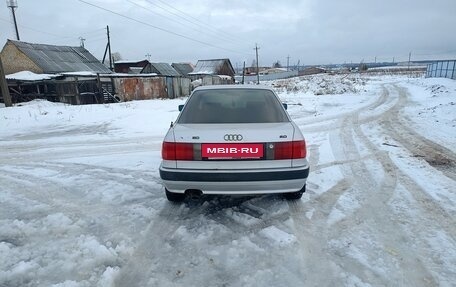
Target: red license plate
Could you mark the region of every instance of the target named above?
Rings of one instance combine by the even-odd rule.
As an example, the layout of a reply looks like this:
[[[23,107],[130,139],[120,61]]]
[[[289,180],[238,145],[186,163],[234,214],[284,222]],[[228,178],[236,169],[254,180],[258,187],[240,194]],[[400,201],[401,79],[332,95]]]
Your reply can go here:
[[[263,144],[253,143],[244,143],[242,144],[202,144],[202,157],[210,159],[255,159],[262,158],[264,154]]]

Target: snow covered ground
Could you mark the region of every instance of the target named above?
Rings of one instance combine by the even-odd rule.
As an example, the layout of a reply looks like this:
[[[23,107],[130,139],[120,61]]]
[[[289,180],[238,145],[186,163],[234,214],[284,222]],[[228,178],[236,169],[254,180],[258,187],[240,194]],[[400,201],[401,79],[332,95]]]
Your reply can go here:
[[[287,202],[279,196],[245,197],[205,197],[178,205],[167,203],[158,175],[161,141],[170,123],[178,114],[177,107],[186,99],[141,101],[104,105],[71,106],[43,101],[35,101],[11,108],[0,107],[0,286],[43,286],[66,287],[105,286],[454,286],[456,276],[456,82],[451,80],[398,77],[368,77],[320,75],[269,82],[289,106],[289,112],[306,136],[311,167],[306,195],[298,202]]]

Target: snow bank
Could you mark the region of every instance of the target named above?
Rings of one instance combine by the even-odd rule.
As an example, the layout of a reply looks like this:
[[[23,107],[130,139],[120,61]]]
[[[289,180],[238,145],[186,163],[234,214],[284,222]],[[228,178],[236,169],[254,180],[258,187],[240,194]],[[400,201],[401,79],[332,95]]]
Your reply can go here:
[[[456,153],[456,100],[455,96],[456,92],[456,81],[444,78],[429,78],[425,79],[420,78],[416,79],[410,79],[404,82],[404,86],[410,91],[411,99],[415,102],[415,106],[409,106],[403,111],[412,121],[415,126],[417,131],[423,136],[444,146]]]
[[[356,76],[357,75],[335,75],[317,74],[319,75],[314,75],[298,77],[281,80],[266,82],[264,84],[273,86],[278,92],[297,93],[311,93],[315,95],[323,95],[351,93],[357,93],[365,90],[365,87],[369,78]]]
[[[57,77],[59,75],[49,74],[36,74],[30,71],[23,71],[12,74],[6,75],[6,79],[13,80],[30,81],[49,80],[49,79]]]
[[[73,106],[60,103],[54,103],[43,100],[36,100],[26,103],[17,104],[15,108],[1,109],[0,115],[2,119],[0,123],[0,137],[9,138],[16,136],[18,140],[22,138],[32,138],[35,134],[37,140],[41,137],[50,138],[68,136],[69,131],[80,131],[77,136],[84,140],[93,135],[100,137],[113,137],[120,138],[129,137],[136,134],[151,135],[164,135],[171,122],[175,120],[178,114],[178,105],[184,104],[185,99],[176,99],[174,100],[154,100],[102,105],[95,105]],[[134,125],[130,124],[133,117]],[[158,113],[154,111],[165,111]]]

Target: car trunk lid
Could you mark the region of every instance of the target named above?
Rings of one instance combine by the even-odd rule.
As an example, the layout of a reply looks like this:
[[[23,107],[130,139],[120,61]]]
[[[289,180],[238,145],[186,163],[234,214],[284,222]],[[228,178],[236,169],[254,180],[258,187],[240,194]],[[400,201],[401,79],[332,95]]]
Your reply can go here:
[[[292,159],[286,159],[274,160],[274,154],[277,143],[288,142],[293,141],[295,130],[291,122],[285,122],[281,123],[241,124],[176,124],[173,128],[174,138],[176,143],[191,143],[193,146],[193,160],[177,160],[176,168],[203,169],[251,169],[291,167],[292,163]]]

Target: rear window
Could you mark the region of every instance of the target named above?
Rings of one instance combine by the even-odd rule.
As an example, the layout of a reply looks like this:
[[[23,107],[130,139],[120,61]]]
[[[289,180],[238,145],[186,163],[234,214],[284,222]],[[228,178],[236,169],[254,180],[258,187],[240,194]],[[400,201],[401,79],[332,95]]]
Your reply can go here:
[[[242,89],[219,89],[217,90],[204,90],[194,92],[187,103],[179,118],[178,123],[188,124],[195,123],[267,123],[288,122],[289,120],[283,108],[274,93],[268,90]]]

